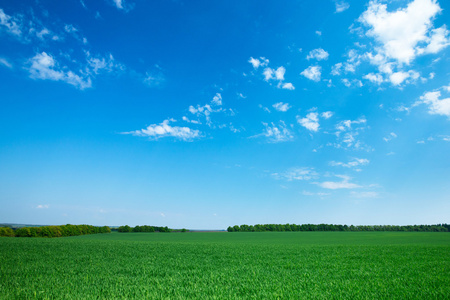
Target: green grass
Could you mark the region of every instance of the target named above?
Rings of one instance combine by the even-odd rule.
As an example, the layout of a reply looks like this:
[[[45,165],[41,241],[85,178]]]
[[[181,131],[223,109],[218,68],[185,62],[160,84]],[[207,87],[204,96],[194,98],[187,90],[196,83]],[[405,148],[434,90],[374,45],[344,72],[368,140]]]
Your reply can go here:
[[[120,298],[157,299],[306,299],[450,299],[450,233],[404,232],[293,232],[225,233],[117,233],[49,239],[41,238],[0,238],[0,299],[91,299],[95,298],[110,299]]]

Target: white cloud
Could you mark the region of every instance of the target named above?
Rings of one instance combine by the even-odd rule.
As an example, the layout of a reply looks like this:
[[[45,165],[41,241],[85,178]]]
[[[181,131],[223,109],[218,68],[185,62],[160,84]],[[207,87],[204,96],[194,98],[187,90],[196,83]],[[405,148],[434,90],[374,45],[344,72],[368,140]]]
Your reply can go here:
[[[125,67],[121,64],[116,62],[112,54],[107,55],[107,57],[95,57],[90,54],[90,52],[86,52],[87,61],[90,68],[88,73],[98,74],[102,71],[110,72],[117,71],[121,71],[125,70]]]
[[[280,67],[276,70],[275,70],[274,74],[275,72],[275,77],[277,80],[284,81],[284,76],[286,69],[282,66]]]
[[[41,40],[43,40],[45,36],[51,34],[51,33],[47,28],[43,28],[41,31],[37,32],[36,31],[36,36]]]
[[[302,72],[300,74],[304,76],[309,79],[317,82],[320,81],[321,75],[321,67],[319,66],[310,66]]]
[[[3,9],[0,8],[0,24],[5,30],[6,28],[6,32],[17,37],[21,37],[22,33],[21,26],[21,21],[20,19],[16,17],[12,17],[4,13]]]
[[[327,60],[329,56],[329,53],[325,51],[325,50],[321,48],[317,48],[309,52],[309,53],[306,58],[309,60],[311,59],[315,59],[319,61],[322,60]]]
[[[377,1],[371,1],[366,11],[360,16],[359,21],[370,28],[367,32],[366,35],[374,38],[381,45],[376,49],[377,53],[384,57],[396,60],[399,64],[409,64],[419,54],[427,52],[432,53],[439,51],[448,44],[445,27],[434,30],[432,30],[432,20],[442,10],[439,5],[435,0],[414,0],[408,4],[406,8],[401,8],[392,12],[387,12],[387,5]],[[425,49],[421,48],[422,45],[426,45]]]
[[[302,167],[300,168],[292,168],[282,173],[273,173],[272,176],[277,179],[285,180],[289,181],[300,180],[310,180],[318,177],[318,173],[312,168]]]
[[[252,64],[253,68],[256,69],[260,66],[260,63],[259,59],[256,59],[252,57],[251,56],[248,62]]]
[[[269,67],[264,70],[263,74],[265,78],[264,80],[266,81],[273,80],[277,80],[282,81],[284,80],[284,76],[286,69],[282,66],[276,69],[276,70]]]
[[[327,112],[323,112],[321,115],[321,117],[326,118],[324,119],[328,119],[332,117],[333,116],[333,112],[329,111],[325,111]]]
[[[342,63],[338,63],[336,64],[332,67],[332,69],[331,74],[336,76],[341,74],[341,72],[343,64]]]
[[[71,24],[67,24],[64,26],[64,30],[68,33],[73,33],[78,32],[78,29],[76,28]]]
[[[335,3],[336,7],[336,11],[334,12],[338,13],[342,12],[348,9],[349,9],[350,5],[346,2],[342,1],[343,2],[337,2]]]
[[[262,123],[265,127],[264,132],[259,135],[254,137],[263,136],[267,137],[269,142],[273,142],[273,143],[289,141],[293,139],[294,137],[291,132],[283,121],[279,121],[279,125],[276,126],[273,122],[271,124],[263,123]]]
[[[266,81],[270,81],[268,80],[273,79],[273,76],[274,70],[270,68],[266,68],[263,73],[263,74],[265,78],[264,80]]]
[[[121,0],[113,0],[113,2],[118,9],[124,9],[123,5],[123,1]]]
[[[423,51],[423,53],[427,54],[428,53],[436,53],[440,51],[446,47],[450,45],[450,40],[448,39],[449,31],[447,30],[445,25],[441,27],[436,29],[432,29],[431,39],[430,37],[429,43]],[[421,50],[418,51],[421,52]]]
[[[310,112],[305,118],[299,118],[301,117],[297,116],[297,122],[302,126],[306,128],[311,131],[317,132],[319,128],[319,124],[318,113],[314,112]]]
[[[76,87],[83,89],[88,88],[92,86],[90,78],[85,76],[83,77],[77,75],[71,71],[60,70],[58,65],[54,58],[45,52],[36,54],[33,58],[30,59],[31,66],[29,67],[30,77],[34,79],[40,79],[58,81],[63,81]]]
[[[223,105],[222,104],[222,97],[220,93],[215,93],[217,94],[213,97],[212,104],[219,106]]]
[[[269,67],[268,68],[269,60],[261,56],[259,60],[251,57],[248,62],[252,64],[252,65],[255,70],[261,67],[265,67],[262,73],[265,81],[271,84],[273,80],[278,81],[277,88],[287,89],[290,90],[294,90],[295,88],[292,83],[284,83],[286,70],[285,67],[281,66],[276,69]],[[248,76],[245,74],[244,72],[244,76]]]
[[[195,120],[191,120],[185,116],[184,117],[183,115],[182,120],[189,123],[197,124],[201,124],[200,122]]]
[[[424,95],[420,97],[421,103],[428,105],[429,113],[430,114],[434,114],[446,116],[450,118],[450,97],[445,98],[441,99],[441,92],[439,91],[434,91],[432,92],[428,92],[424,94]]]
[[[260,57],[260,59],[256,59],[252,57],[251,57],[248,62],[251,63],[254,69],[258,69],[260,66],[263,67],[268,65],[269,61],[269,60],[264,57]]]
[[[13,67],[11,63],[6,59],[4,58],[0,58],[0,65],[2,65],[6,67],[11,69]]]
[[[354,159],[346,163],[341,162],[331,161],[329,164],[332,166],[340,166],[348,168],[352,168],[362,166],[369,164],[370,161],[368,159],[354,158]]]
[[[202,105],[204,106],[197,105],[197,107],[192,106],[192,105],[188,107],[189,112],[190,112],[198,117],[203,116],[204,116],[207,122],[207,124],[211,124],[210,115],[213,111],[212,107],[208,104]]]
[[[282,89],[295,90],[295,88],[292,83],[285,83],[282,85]]]
[[[339,148],[344,144],[348,148],[352,147],[356,149],[360,149],[364,146],[362,142],[357,139],[360,132],[366,129],[365,125],[366,125],[367,120],[363,117],[356,120],[348,120],[340,121],[336,126],[337,131],[335,132],[338,142],[335,146]]]
[[[351,189],[360,188],[361,186],[354,183],[349,182],[350,178],[349,176],[343,175],[334,175],[337,177],[342,178],[342,181],[336,182],[328,181],[320,183],[318,183],[319,186],[326,189]]]
[[[188,141],[201,137],[199,130],[194,130],[188,127],[171,126],[170,123],[175,121],[171,119],[169,120],[165,120],[159,124],[153,124],[144,129],[129,132],[125,132],[122,134],[130,134],[134,136],[148,137],[154,140],[164,137],[173,137],[181,140]]]
[[[418,78],[419,80],[420,75],[419,73],[413,70],[409,70],[408,72],[403,72],[401,71],[393,73],[389,76],[389,79],[392,84],[393,85],[398,86],[402,84],[403,82],[407,83],[411,83],[416,82]]]
[[[315,31],[316,35],[321,36],[322,34],[322,32],[320,31]]]
[[[409,75],[407,72],[403,72],[399,71],[400,72],[392,73],[389,78],[389,79],[393,85],[400,85],[403,81],[409,77]]]
[[[391,132],[388,136],[383,138],[384,141],[387,142],[391,141],[393,139],[397,138],[397,135],[393,132]]]
[[[370,73],[362,77],[378,85],[380,85],[384,80],[382,75],[380,74],[378,74]]]
[[[273,104],[273,107],[278,111],[285,112],[291,108],[289,105],[289,103],[278,102],[278,103]]]
[[[48,209],[49,207],[49,205],[47,204],[44,205],[42,204],[39,205],[38,204],[36,208],[39,209]]]
[[[360,65],[362,57],[355,49],[352,49],[348,51],[347,56],[348,58],[344,65],[343,65],[345,72],[349,73],[353,73],[356,71],[356,67]]]
[[[48,37],[53,41],[57,41],[61,40],[61,37],[55,34],[49,29],[44,26],[41,21],[37,19],[32,10],[28,10],[26,18],[23,14],[17,14],[13,16],[8,15],[0,8],[0,32],[3,31],[11,35],[21,42],[27,44],[36,38],[40,41],[44,41],[45,38]]]
[[[302,194],[306,196],[319,196],[321,197],[331,195],[330,193],[319,192],[315,193],[307,191],[303,191]]]
[[[198,105],[195,107],[191,105],[188,109],[190,113],[198,117],[199,118],[204,117],[206,121],[206,124],[210,127],[215,127],[212,122],[211,119],[211,115],[214,113],[228,113],[228,115],[235,115],[235,112],[231,109],[224,109],[220,106],[222,106],[222,96],[220,93],[216,93],[213,97],[209,104],[206,104],[202,106]],[[201,122],[197,120],[196,122],[200,123]],[[191,121],[192,124],[195,121]]]
[[[338,131],[339,132],[348,130],[352,128],[352,124],[364,124],[368,121],[363,117],[353,121],[351,120],[346,120],[339,122],[336,126],[336,128]]]
[[[358,87],[362,87],[363,85],[361,81],[356,79],[351,80],[351,81],[346,78],[345,78],[341,80],[343,84],[347,87],[355,86]]]
[[[374,198],[378,197],[378,193],[376,192],[371,191],[365,192],[361,192],[351,191],[350,194],[352,197],[361,198]]]
[[[143,79],[143,83],[150,87],[155,87],[160,86],[165,82],[165,78],[162,72],[158,71],[147,71]]]

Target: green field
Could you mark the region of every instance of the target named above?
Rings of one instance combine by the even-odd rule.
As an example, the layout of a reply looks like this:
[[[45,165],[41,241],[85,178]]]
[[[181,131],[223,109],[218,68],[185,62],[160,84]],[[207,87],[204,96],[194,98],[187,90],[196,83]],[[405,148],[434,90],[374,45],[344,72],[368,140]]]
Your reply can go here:
[[[0,299],[95,299],[133,298],[146,299],[287,299],[450,299],[450,233],[401,232],[284,232],[236,233],[216,232],[212,233],[121,233],[101,234],[61,238],[0,238]]]

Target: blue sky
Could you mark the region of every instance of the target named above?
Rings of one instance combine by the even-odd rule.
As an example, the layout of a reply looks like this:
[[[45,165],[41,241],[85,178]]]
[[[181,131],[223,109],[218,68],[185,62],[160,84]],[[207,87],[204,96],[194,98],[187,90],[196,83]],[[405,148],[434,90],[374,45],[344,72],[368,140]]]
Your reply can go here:
[[[449,2],[428,0],[356,1],[160,1],[126,0],[8,1],[0,0],[0,222],[47,224],[140,225],[144,224],[203,229],[223,229],[230,225],[266,223],[416,224],[450,223],[450,71]]]

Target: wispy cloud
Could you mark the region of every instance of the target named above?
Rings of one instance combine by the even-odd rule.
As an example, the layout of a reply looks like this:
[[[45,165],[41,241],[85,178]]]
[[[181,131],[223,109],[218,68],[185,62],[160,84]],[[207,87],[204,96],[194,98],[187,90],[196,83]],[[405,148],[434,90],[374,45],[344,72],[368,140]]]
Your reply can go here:
[[[392,132],[387,136],[382,139],[386,142],[388,142],[396,138],[397,138],[397,134],[396,134],[393,132]]]
[[[265,128],[262,133],[252,137],[258,137],[262,136],[266,137],[268,142],[273,143],[284,142],[293,140],[294,137],[292,133],[286,125],[284,121],[280,121],[277,126],[273,122],[269,124],[264,122],[261,124],[263,124]]]
[[[9,15],[5,13],[3,9],[0,8],[0,32],[5,32],[9,35],[14,38],[21,43],[28,44],[33,41],[42,43],[49,41],[61,41],[61,35],[63,35],[67,32],[59,30],[56,30],[61,32],[57,34],[43,25],[41,21],[37,19],[35,15],[32,10],[22,14]]]
[[[117,71],[118,72],[126,70],[124,65],[117,62],[115,60],[112,54],[110,53],[104,57],[100,56],[93,56],[88,50],[86,53],[86,59],[89,67],[87,71],[88,73],[97,75],[102,72],[107,72],[109,73]]]
[[[134,5],[134,4],[128,2],[130,1],[126,0],[128,1],[122,0],[112,0],[112,3],[116,8],[125,12],[128,12],[133,9]]]
[[[312,168],[304,167],[295,167],[297,168],[292,168],[284,172],[280,173],[272,173],[272,175],[275,179],[291,181],[302,180],[309,180],[314,179],[318,177],[318,173]]]
[[[336,131],[335,133],[338,143],[333,146],[340,148],[341,147],[360,149],[367,147],[358,139],[359,133],[365,130],[367,126],[366,125],[367,121],[365,117],[361,117],[356,120],[347,120],[341,121],[335,125]]]
[[[343,84],[347,87],[362,87],[363,85],[361,81],[356,79],[350,80],[346,78],[344,78],[341,80]]]
[[[359,198],[376,198],[380,195],[378,193],[373,191],[359,192],[355,191],[351,191],[350,194],[352,197]]]
[[[30,77],[34,79],[38,79],[58,81],[62,81],[72,85],[82,90],[88,88],[92,86],[91,78],[87,76],[82,74],[78,75],[71,71],[68,71],[61,69],[55,59],[50,55],[45,52],[37,53],[29,62],[30,66],[29,67]]]
[[[334,175],[337,177],[342,179],[342,180],[337,182],[333,181],[327,181],[319,183],[316,183],[321,187],[327,189],[351,189],[360,188],[361,186],[354,183],[349,182],[351,178],[351,177],[344,175]]]
[[[0,7],[0,28],[1,28],[7,32],[7,33],[16,37],[21,37],[22,35],[22,28],[21,30],[22,25],[22,21],[18,16],[14,17],[7,15]]]
[[[4,58],[0,58],[0,65],[2,65],[3,66],[11,69],[13,66],[8,60]]]
[[[190,141],[197,138],[201,137],[201,134],[199,130],[195,130],[188,127],[171,126],[170,123],[176,121],[172,119],[164,120],[162,123],[149,125],[147,128],[134,131],[126,132],[121,133],[124,134],[130,134],[134,136],[148,137],[153,140],[157,140],[164,137],[173,137],[185,141]]]
[[[353,158],[352,160],[346,163],[342,162],[331,161],[329,164],[331,166],[341,166],[347,168],[352,168],[368,165],[370,161],[367,159],[357,158]]]
[[[319,192],[316,193],[307,191],[304,191],[303,190],[302,195],[309,196],[317,196],[322,197],[331,195],[331,193]]]
[[[333,112],[329,111],[328,111],[321,113],[321,117],[327,119],[331,118],[333,116]]]
[[[195,107],[191,105],[188,109],[190,113],[198,117],[199,118],[204,118],[206,122],[207,125],[211,127],[213,124],[211,118],[211,114],[215,113],[224,112],[225,110],[221,107],[222,105],[222,96],[220,93],[216,93],[210,103],[202,106],[198,105]],[[200,122],[199,119],[198,122]]]
[[[270,109],[260,104],[259,103],[259,108],[260,108],[266,112],[269,113],[271,113]]]
[[[336,11],[336,13],[340,13],[348,9],[349,9],[350,6],[349,3],[348,3],[344,1],[340,2],[337,2],[335,3],[336,7],[335,13]]]
[[[41,205],[37,205],[36,208],[39,209],[48,209],[50,206],[47,204],[39,204]]]
[[[124,8],[123,5],[123,0],[113,0],[113,2],[118,9],[122,9]]]

